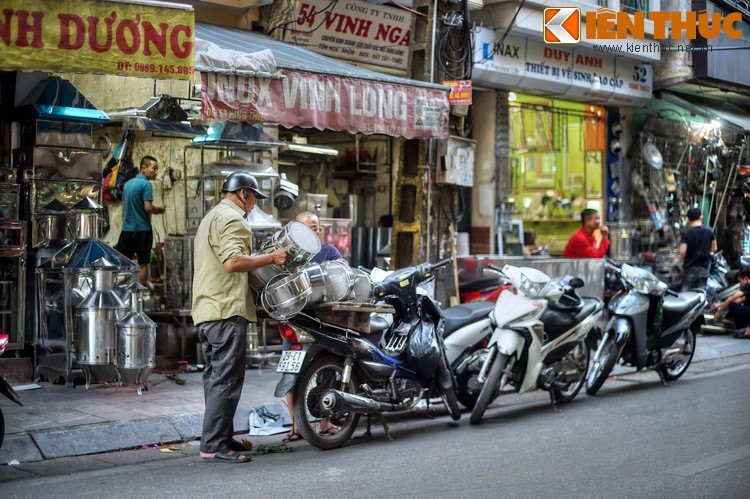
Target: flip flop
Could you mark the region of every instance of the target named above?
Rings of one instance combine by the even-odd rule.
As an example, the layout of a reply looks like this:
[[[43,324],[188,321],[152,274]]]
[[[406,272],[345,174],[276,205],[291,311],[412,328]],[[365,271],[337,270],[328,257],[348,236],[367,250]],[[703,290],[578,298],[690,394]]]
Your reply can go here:
[[[230,451],[241,452],[247,452],[251,451],[253,447],[252,443],[248,440],[239,441],[232,439],[228,446]]]
[[[251,462],[252,461],[251,457],[246,454],[237,452],[230,454],[224,451],[219,451],[212,457],[202,457],[202,460],[206,462],[231,463],[235,464]]]
[[[297,432],[290,432],[285,440],[283,441],[294,442],[301,440],[304,440],[301,435]]]
[[[327,435],[331,436],[335,435],[341,430],[340,428],[335,426],[332,426],[321,432],[318,434],[323,435]]]

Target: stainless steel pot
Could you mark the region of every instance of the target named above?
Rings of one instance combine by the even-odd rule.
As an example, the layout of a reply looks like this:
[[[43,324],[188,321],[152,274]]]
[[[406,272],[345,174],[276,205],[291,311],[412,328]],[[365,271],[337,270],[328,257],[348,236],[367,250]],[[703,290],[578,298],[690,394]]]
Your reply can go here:
[[[67,213],[59,213],[55,214],[42,214],[34,215],[32,219],[32,245],[35,247],[45,245],[52,241],[59,240],[70,240],[70,236],[68,232],[68,222]]]
[[[311,292],[310,281],[306,273],[300,272],[295,274],[279,275],[272,279],[266,286],[260,296],[262,305],[265,311],[272,317],[278,320],[283,320],[288,319],[299,313],[306,305]]]
[[[92,211],[76,211],[70,213],[73,236],[74,239],[99,239],[101,235],[101,216],[98,212]]]

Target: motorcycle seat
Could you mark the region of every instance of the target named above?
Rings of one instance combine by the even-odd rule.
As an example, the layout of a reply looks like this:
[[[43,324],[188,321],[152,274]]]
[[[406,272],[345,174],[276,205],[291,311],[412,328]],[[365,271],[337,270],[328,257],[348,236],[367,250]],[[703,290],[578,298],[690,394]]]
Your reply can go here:
[[[564,309],[549,307],[542,316],[541,320],[544,324],[545,332],[550,339],[556,338],[566,332],[603,307],[602,301],[595,298],[582,297],[580,307],[569,309]]]
[[[676,296],[669,294],[664,295],[663,312],[673,314],[681,315],[690,310],[702,302],[705,298],[702,293],[691,291],[685,291]]]
[[[373,335],[381,334],[387,330],[390,326],[389,321],[385,318],[379,315],[373,315],[370,319],[370,334]]]
[[[489,315],[494,308],[495,302],[471,302],[447,308],[443,312],[445,319],[445,324],[443,337],[447,337],[451,334],[465,325],[475,322]]]

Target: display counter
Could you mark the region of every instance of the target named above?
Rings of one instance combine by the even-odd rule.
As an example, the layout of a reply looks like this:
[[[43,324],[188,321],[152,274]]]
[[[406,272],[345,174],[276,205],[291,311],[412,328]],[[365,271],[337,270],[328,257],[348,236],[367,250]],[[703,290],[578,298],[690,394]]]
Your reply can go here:
[[[517,266],[522,266],[535,268],[552,277],[568,275],[580,277],[586,285],[577,292],[581,296],[604,298],[605,259],[573,259],[542,257],[519,257],[499,255],[477,255],[457,257],[458,270],[460,282],[482,279],[484,269],[491,264],[501,267],[506,264]]]

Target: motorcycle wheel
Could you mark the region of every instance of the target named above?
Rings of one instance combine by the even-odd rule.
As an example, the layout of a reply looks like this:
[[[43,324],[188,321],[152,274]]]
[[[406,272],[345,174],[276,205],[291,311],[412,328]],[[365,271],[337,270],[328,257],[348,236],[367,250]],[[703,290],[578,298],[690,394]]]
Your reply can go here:
[[[588,347],[585,342],[581,342],[570,352],[561,361],[578,369],[578,373],[574,380],[570,383],[566,389],[554,389],[557,400],[562,403],[567,403],[572,401],[577,395],[585,383],[590,359],[590,352]]]
[[[445,390],[441,390],[440,396],[444,404],[447,409],[449,414],[452,419],[458,421],[461,417],[461,412],[456,395],[453,389],[451,389],[446,391]]]
[[[337,417],[328,419],[331,424],[340,427],[335,434],[321,433],[321,421],[326,417],[320,405],[323,396],[328,389],[337,389],[356,394],[359,384],[353,372],[347,386],[342,388],[343,363],[340,359],[329,357],[323,357],[310,364],[297,380],[295,385],[293,398],[294,418],[301,436],[312,445],[324,450],[328,450],[338,448],[348,440],[356,429],[358,424],[360,415],[354,412]]]
[[[458,421],[461,417],[461,412],[455,392],[456,381],[452,370],[448,364],[447,359],[445,354],[445,350],[443,350],[442,362],[444,367],[450,375],[451,383],[451,387],[447,390],[441,389],[443,388],[439,386],[440,396],[448,412],[452,419]]]
[[[586,377],[586,390],[589,395],[595,395],[599,390],[608,377],[615,365],[618,359],[618,348],[612,337],[602,349],[601,356],[598,360],[595,359]]]
[[[495,397],[498,387],[498,383],[508,361],[508,356],[498,352],[497,357],[493,362],[486,379],[483,385],[476,403],[472,411],[470,419],[471,424],[479,424],[482,420],[485,412],[488,406]]]
[[[474,373],[470,372],[466,369],[457,378],[458,391],[457,392],[457,400],[468,409],[473,409],[479,396],[478,392],[469,393],[468,383]]]
[[[683,352],[688,349],[688,353],[684,353],[671,357],[676,360],[667,364],[660,365],[657,369],[667,381],[673,381],[679,379],[687,370],[692,360],[695,350],[696,338],[695,331],[691,328],[687,328],[678,338],[672,346],[682,345]]]

